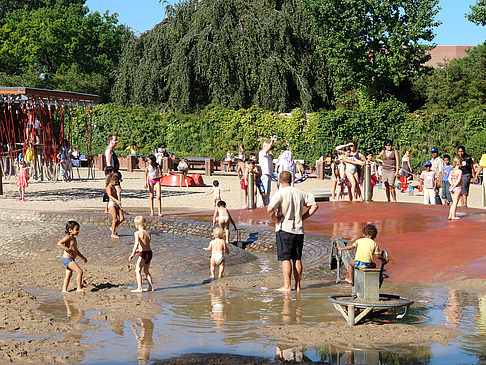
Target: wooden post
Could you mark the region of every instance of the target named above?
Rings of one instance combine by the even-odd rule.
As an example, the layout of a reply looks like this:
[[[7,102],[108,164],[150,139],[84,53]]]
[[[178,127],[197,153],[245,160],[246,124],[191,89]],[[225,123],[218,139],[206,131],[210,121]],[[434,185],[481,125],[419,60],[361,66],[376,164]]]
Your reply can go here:
[[[324,166],[324,162],[322,161],[318,161],[316,164],[316,169],[317,179],[322,180],[324,180],[325,172]]]
[[[0,164],[0,195],[3,195],[3,175],[2,164]]]
[[[208,158],[206,159],[205,160],[205,176],[212,176],[214,171],[214,160]]]
[[[171,170],[170,165],[171,162],[169,157],[163,157],[162,162],[162,170],[163,174],[168,174],[170,171]]]
[[[347,318],[348,326],[353,327],[355,324],[355,306],[351,304],[350,303],[347,307],[347,313],[348,317]]]

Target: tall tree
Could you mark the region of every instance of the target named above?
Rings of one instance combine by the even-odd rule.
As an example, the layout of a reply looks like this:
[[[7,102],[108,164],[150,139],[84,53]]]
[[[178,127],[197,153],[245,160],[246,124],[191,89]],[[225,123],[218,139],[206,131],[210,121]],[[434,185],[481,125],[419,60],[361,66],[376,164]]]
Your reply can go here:
[[[471,12],[467,14],[466,15],[467,19],[472,22],[478,25],[485,26],[486,26],[486,0],[477,0],[476,4],[470,6],[471,10]]]
[[[79,4],[84,5],[87,0],[0,0],[0,23],[6,15],[8,13],[18,9],[24,9],[31,10],[36,9],[47,6],[52,6],[56,4],[63,5],[75,4]]]
[[[90,13],[88,8],[83,6],[81,1],[63,1],[51,1],[52,5],[31,10],[23,9],[15,10],[6,14],[3,25],[0,29],[0,79],[8,84],[19,80],[34,81],[32,86],[40,86],[67,89],[73,91],[99,93],[105,96],[109,96],[112,73],[117,66],[123,42],[128,32],[125,26],[117,25],[117,15],[101,14],[97,12]]]
[[[143,34],[138,38],[133,37],[125,46],[113,93],[114,101],[125,104],[139,104],[166,105],[184,111],[198,110],[211,102],[234,108],[248,107],[256,104],[269,109],[287,111],[299,106],[306,111],[331,106],[332,90],[328,82],[328,72],[325,55],[316,54],[317,38],[323,35],[320,29],[313,24],[301,0],[266,0],[260,1],[238,0],[187,0],[167,8],[167,18],[152,30]]]
[[[305,0],[318,26],[325,30],[325,37],[320,38],[321,51],[328,57],[336,89],[342,93],[360,88],[379,95],[395,92],[396,88],[419,71],[423,63],[429,59],[425,51],[433,47],[423,45],[423,42],[430,42],[434,39],[433,28],[440,24],[434,18],[438,11],[438,0]]]

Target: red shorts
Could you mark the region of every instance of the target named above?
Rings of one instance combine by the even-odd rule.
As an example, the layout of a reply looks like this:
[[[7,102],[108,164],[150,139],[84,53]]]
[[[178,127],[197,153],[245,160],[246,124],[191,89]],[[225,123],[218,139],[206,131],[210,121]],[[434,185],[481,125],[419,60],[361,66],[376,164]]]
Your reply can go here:
[[[243,190],[247,190],[247,187],[245,179],[241,179],[240,181],[241,189]]]
[[[145,264],[149,264],[152,258],[153,254],[151,250],[149,251],[141,251],[139,254],[139,255],[145,262]]]

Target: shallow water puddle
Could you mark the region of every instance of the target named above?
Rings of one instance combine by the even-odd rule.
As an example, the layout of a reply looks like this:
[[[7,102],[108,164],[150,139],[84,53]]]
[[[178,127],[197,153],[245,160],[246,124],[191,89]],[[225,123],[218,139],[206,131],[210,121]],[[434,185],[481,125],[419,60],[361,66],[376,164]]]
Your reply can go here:
[[[176,356],[185,353],[205,353],[220,352],[296,361],[321,361],[339,364],[357,363],[376,364],[408,363],[413,362],[422,364],[475,363],[482,361],[486,347],[486,295],[438,287],[399,285],[388,286],[384,291],[421,299],[414,305],[405,321],[413,325],[422,326],[428,324],[449,326],[458,329],[458,340],[448,346],[436,345],[411,345],[366,347],[357,345],[335,344],[320,348],[290,347],[255,332],[256,327],[284,324],[294,325],[343,320],[326,298],[334,292],[348,290],[345,286],[333,286],[306,289],[300,294],[285,295],[264,287],[248,289],[225,288],[213,284],[184,286],[179,282],[173,282],[156,292],[143,294],[143,300],[151,300],[161,305],[160,313],[148,319],[142,312],[140,318],[133,322],[102,321],[92,318],[99,312],[78,310],[69,300],[48,299],[38,308],[59,320],[80,321],[88,326],[88,330],[79,334],[79,341],[91,348],[84,356],[84,363],[99,362],[126,362],[133,363]]]

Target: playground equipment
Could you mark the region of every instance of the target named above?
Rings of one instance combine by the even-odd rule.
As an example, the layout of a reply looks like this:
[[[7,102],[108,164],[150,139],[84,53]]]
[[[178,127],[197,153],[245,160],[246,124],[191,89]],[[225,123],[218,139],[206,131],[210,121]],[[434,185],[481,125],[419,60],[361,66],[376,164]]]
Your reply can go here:
[[[384,270],[385,262],[383,261],[380,269],[354,269],[354,281],[351,294],[340,294],[332,295],[328,298],[334,305],[334,306],[347,322],[349,326],[353,326],[367,318],[379,315],[390,315],[398,319],[405,317],[414,301],[408,298],[390,294],[380,294],[380,288],[384,279]],[[332,241],[331,248],[331,253],[329,259],[329,266],[331,270],[337,269],[337,274],[336,283],[340,283],[340,268],[342,264],[347,267],[351,258],[348,251],[338,251],[337,247],[344,247],[347,243],[342,238],[338,237]],[[385,258],[388,258],[388,252],[384,250]],[[404,308],[402,313],[397,312],[400,308]]]
[[[91,145],[93,128],[92,115],[92,108],[100,101],[97,95],[19,87],[1,87],[0,93],[0,166],[3,172],[0,176],[7,178],[15,174],[15,168],[20,158],[24,159],[30,164],[32,178],[42,180],[47,179],[56,183],[61,167],[67,174],[71,173],[66,165],[72,155],[79,157],[81,150],[85,157],[77,167],[77,174],[80,179],[79,166],[83,162],[88,168],[87,179],[94,179],[94,161],[92,155]]]
[[[161,186],[166,186],[177,187],[181,186],[185,187],[187,182],[188,187],[201,186],[206,186],[200,174],[196,174],[186,177],[185,182],[183,181],[181,182],[182,174],[171,174],[161,177],[160,182]]]

